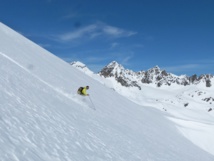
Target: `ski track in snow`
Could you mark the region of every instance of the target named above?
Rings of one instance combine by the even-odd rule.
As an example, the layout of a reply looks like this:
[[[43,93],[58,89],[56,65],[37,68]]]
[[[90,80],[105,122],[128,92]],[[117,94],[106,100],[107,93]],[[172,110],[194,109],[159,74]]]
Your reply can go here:
[[[0,52],[0,56],[1,55],[9,60],[25,71],[34,77],[38,80],[54,90],[59,93],[68,98],[73,100],[75,102],[82,105],[83,106],[87,107],[87,103],[86,105],[85,103],[80,101],[77,97],[77,95],[75,95],[67,94],[62,91],[61,90],[54,87],[38,77],[30,72],[30,71],[15,61],[6,55]]]

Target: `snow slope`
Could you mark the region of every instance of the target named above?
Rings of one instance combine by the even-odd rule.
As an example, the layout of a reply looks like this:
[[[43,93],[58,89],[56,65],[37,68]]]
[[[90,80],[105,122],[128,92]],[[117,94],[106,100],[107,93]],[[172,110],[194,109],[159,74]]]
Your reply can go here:
[[[197,161],[210,161],[214,160],[214,156],[206,152],[185,138],[176,128],[175,123],[166,118],[163,112],[145,106],[143,107],[132,102],[66,63],[1,23],[0,24],[0,120],[0,160],[3,161],[102,161],[143,161],[188,161],[192,160]],[[89,93],[93,104],[90,102],[89,97],[81,97],[76,95],[76,89],[82,85],[90,85]],[[94,104],[97,110],[92,110]]]
[[[214,85],[214,79],[211,79],[212,87],[206,87],[202,79],[201,83],[184,86],[177,84],[171,84],[171,86],[165,85],[158,87],[154,81],[154,83],[146,84],[141,82],[142,77],[140,78],[129,78],[130,81],[137,82],[139,88],[132,86],[121,85],[121,84],[113,74],[109,77],[102,77],[102,76],[98,78],[99,74],[87,74],[92,73],[91,71],[83,72],[94,78],[106,86],[116,91],[120,94],[131,100],[136,103],[143,106],[148,106],[159,110],[164,111],[168,118],[176,123],[178,129],[187,139],[191,141],[196,145],[208,152],[214,155],[214,110],[213,106],[214,100]],[[124,68],[116,62],[111,63],[113,67],[105,68],[107,75],[110,71],[117,70],[116,72],[122,75],[129,73],[129,76],[135,76],[133,72]],[[78,66],[74,66],[79,70],[84,71]]]

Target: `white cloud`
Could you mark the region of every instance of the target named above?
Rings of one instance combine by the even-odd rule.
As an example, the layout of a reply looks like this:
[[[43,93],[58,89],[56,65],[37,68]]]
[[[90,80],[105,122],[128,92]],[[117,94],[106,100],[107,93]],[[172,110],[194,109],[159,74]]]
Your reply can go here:
[[[86,35],[87,34],[88,34],[92,35],[96,29],[96,26],[94,25],[90,25],[86,27],[73,32],[66,33],[61,35],[59,35],[59,39],[63,41],[72,41],[72,40],[80,38]]]
[[[83,28],[70,32],[59,35],[58,34],[58,39],[62,41],[70,41],[83,38],[88,38],[93,39],[97,37],[103,36],[104,37],[116,38],[125,37],[129,37],[138,33],[135,33],[137,32],[127,31],[123,29],[107,25],[99,22],[100,23],[97,23],[83,27]]]
[[[111,44],[111,48],[114,48],[118,46],[120,44],[116,42],[115,42]]]
[[[124,65],[129,65],[130,64],[130,60],[135,56],[133,55],[135,54],[131,53],[127,55],[126,55],[123,57],[122,58],[121,63]]]
[[[102,29],[105,34],[117,37],[128,37],[133,35],[137,33],[136,32],[128,31],[126,31],[122,29],[116,27],[105,25],[104,25]]]

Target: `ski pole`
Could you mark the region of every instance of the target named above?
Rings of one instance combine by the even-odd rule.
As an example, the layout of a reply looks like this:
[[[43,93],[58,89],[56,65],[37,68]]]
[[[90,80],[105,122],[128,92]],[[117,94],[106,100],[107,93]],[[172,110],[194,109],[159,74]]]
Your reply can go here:
[[[89,99],[90,99],[92,106],[93,104],[93,109],[96,110],[95,106],[90,97],[89,95]]]

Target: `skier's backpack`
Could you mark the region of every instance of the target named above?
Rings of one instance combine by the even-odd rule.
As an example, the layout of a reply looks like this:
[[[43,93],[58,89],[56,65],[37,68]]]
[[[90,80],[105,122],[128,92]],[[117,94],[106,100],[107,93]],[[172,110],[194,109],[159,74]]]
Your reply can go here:
[[[85,89],[83,87],[79,87],[78,92],[78,94],[82,94],[82,90]]]

